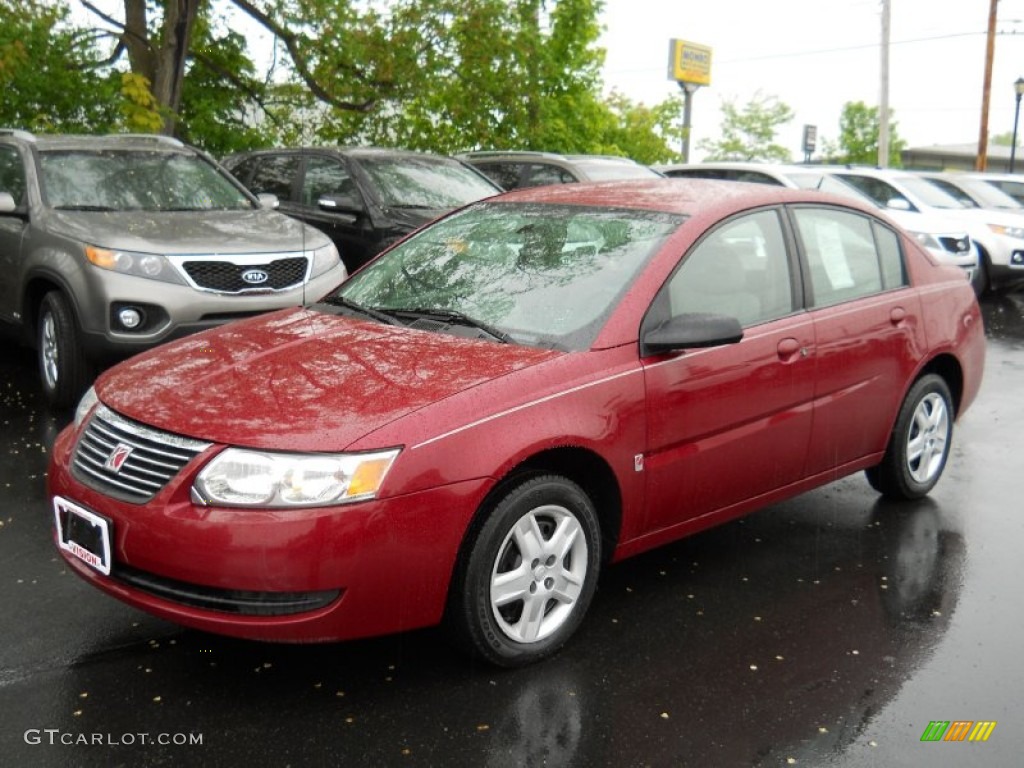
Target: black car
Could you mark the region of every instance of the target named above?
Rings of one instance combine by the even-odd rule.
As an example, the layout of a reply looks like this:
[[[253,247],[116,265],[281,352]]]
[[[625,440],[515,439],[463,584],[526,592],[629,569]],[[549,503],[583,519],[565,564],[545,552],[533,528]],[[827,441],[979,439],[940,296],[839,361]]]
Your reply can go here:
[[[279,211],[318,227],[334,241],[349,272],[354,271],[398,239],[427,222],[455,208],[501,192],[500,188],[469,165],[450,157],[402,150],[363,147],[357,148],[308,147],[254,151],[230,156],[222,164],[254,194],[273,194],[279,199]]]

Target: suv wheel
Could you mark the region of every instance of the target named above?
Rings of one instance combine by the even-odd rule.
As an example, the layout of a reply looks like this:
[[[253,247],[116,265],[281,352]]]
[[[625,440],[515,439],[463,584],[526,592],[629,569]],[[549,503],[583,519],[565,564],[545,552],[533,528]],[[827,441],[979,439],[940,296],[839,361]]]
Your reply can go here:
[[[90,375],[89,365],[84,352],[74,313],[66,297],[60,292],[54,291],[47,294],[41,303],[37,325],[38,333],[37,342],[38,358],[44,394],[51,405],[56,408],[72,407],[87,386]]]

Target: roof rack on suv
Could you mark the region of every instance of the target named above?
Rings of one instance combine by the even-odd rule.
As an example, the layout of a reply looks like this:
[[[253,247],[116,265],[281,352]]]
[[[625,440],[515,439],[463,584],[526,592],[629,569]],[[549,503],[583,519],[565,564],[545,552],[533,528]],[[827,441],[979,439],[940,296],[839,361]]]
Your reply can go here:
[[[173,137],[160,134],[121,133],[120,133],[114,133],[105,135],[109,138],[123,138],[146,141],[147,140],[156,143],[165,143],[177,147],[183,147],[184,145],[181,141]]]
[[[0,135],[11,136],[18,139],[26,141],[35,141],[35,136],[30,132],[19,129],[9,128],[0,128]]]

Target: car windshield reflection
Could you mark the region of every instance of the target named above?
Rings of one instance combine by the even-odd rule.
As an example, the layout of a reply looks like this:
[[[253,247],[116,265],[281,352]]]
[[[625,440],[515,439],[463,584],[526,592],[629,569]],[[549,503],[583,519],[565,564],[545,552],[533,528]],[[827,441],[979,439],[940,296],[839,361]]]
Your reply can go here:
[[[570,350],[587,349],[612,308],[665,238],[681,224],[685,217],[659,212],[529,204],[503,204],[497,216],[494,204],[481,203],[440,222],[403,243],[345,283],[336,294],[365,308],[400,316],[404,312],[468,318],[473,325],[486,328],[493,337],[525,344]]]

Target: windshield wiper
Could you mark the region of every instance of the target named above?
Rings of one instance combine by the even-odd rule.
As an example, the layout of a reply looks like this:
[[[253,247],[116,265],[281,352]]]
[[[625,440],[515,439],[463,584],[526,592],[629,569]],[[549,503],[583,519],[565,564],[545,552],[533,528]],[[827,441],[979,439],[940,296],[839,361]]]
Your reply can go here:
[[[83,205],[63,205],[55,206],[55,210],[70,211],[97,212],[112,212],[118,210],[118,209],[109,206],[81,204]]]
[[[513,337],[507,333],[482,321],[476,319],[456,310],[436,308],[412,307],[414,308],[389,308],[385,311],[391,314],[431,318],[478,329],[483,331],[498,341],[505,343],[515,343]]]
[[[337,295],[330,295],[321,300],[321,303],[337,306],[341,306],[370,318],[389,325],[405,325],[389,314],[371,307],[367,307],[343,296]]]

